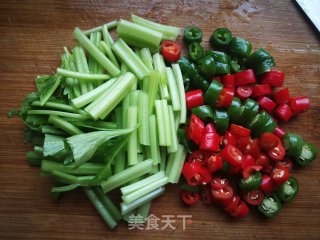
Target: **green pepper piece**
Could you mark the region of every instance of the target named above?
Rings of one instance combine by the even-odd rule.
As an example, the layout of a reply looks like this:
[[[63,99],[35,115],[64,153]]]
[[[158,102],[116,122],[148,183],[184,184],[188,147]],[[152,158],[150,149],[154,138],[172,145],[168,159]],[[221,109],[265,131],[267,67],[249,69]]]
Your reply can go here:
[[[271,116],[268,121],[263,125],[265,126],[263,126],[257,130],[251,133],[255,137],[259,137],[260,135],[261,134],[265,132],[269,132],[273,133],[275,129],[277,126],[277,124]]]
[[[191,153],[192,151],[188,140],[187,139],[186,133],[185,129],[179,128],[177,132],[178,138],[179,136],[180,143],[184,146],[188,153]]]
[[[202,120],[207,122],[208,121],[213,120],[214,113],[211,107],[207,105],[203,105],[191,109],[191,112],[201,119]]]
[[[209,56],[205,56],[199,60],[198,63],[198,69],[199,69],[201,74],[207,78],[211,78],[215,75],[216,71],[216,62],[215,62],[213,57]]]
[[[302,137],[299,135],[290,132],[285,134],[282,140],[283,145],[286,151],[286,154],[294,159],[298,159],[301,155],[302,151],[303,143]]]
[[[233,73],[240,72],[240,71],[245,69],[245,59],[243,59],[233,55],[231,55],[230,58],[229,63],[231,72]]]
[[[212,106],[214,106],[216,103],[220,95],[223,88],[223,85],[219,82],[217,80],[213,80],[210,85],[206,92],[204,97],[204,101]]]
[[[242,106],[241,101],[238,97],[234,97],[231,104],[228,108],[228,113],[230,120],[230,122],[234,123],[238,123],[239,120],[243,110]]]
[[[221,135],[225,133],[229,126],[229,117],[227,111],[223,109],[215,109],[214,112],[213,119],[213,123],[215,128],[217,132]]]
[[[223,162],[223,169],[222,167],[221,171],[223,174],[227,174],[229,171],[231,166],[228,162],[224,161]]]
[[[229,46],[230,43],[232,38],[232,34],[230,30],[227,28],[217,28],[212,34],[209,40],[209,41],[213,48],[214,47],[220,48]]]
[[[247,64],[252,67],[258,63],[260,63],[271,58],[272,58],[271,54],[264,49],[262,48],[260,48],[254,52],[249,56],[247,60]]]
[[[252,133],[258,130],[262,127],[269,121],[271,117],[267,112],[263,111],[261,113],[256,115],[253,119],[247,126],[251,131]]]
[[[277,215],[281,210],[282,209],[282,205],[277,195],[278,194],[273,193],[265,197],[261,204],[258,207],[259,211],[265,215],[267,217],[273,217]]]
[[[289,202],[293,200],[296,196],[299,190],[299,184],[296,178],[294,177],[289,177],[289,179],[284,183],[278,187],[277,194],[282,202]]]
[[[206,92],[210,85],[208,81],[206,80],[197,72],[192,78],[192,86],[199,89],[199,88],[204,92]]]
[[[230,43],[230,52],[235,55],[239,57],[245,58],[245,57],[249,56],[252,50],[252,44],[248,41],[242,38],[237,37],[233,37]]]
[[[195,42],[191,43],[188,47],[189,53],[190,58],[195,62],[202,58],[204,55],[204,50],[202,46],[201,46],[199,42]]]
[[[257,115],[259,108],[259,104],[255,101],[249,98],[247,99],[246,99],[242,107],[243,109],[242,113],[241,113],[239,122],[243,125],[247,125],[245,124],[253,120],[253,118]]]
[[[203,34],[202,30],[194,26],[190,26],[185,28],[184,33],[183,39],[185,42],[189,44],[196,41],[201,43]]]
[[[304,143],[303,145],[301,154],[299,158],[295,159],[293,159],[294,163],[295,163],[299,166],[303,167],[307,165],[313,161],[316,158],[317,154],[317,148],[312,144],[308,143]]]
[[[270,71],[271,68],[275,66],[275,63],[273,58],[268,58],[270,59],[265,60],[262,62],[258,64],[257,64],[253,67],[255,74],[259,75],[264,73],[268,71]]]
[[[204,54],[207,56],[212,56],[216,62],[227,63],[229,63],[229,57],[226,53],[218,51],[209,50]]]
[[[179,66],[183,75],[187,77],[189,77],[194,74],[194,71],[196,71],[194,64],[193,64],[185,57],[181,57],[178,61]]]
[[[241,189],[242,190],[246,192],[259,188],[260,184],[261,186],[262,178],[262,174],[260,172],[256,172],[252,174],[247,178],[242,178],[240,181],[239,186]]]
[[[221,75],[230,74],[231,70],[230,72],[230,65],[227,63],[216,62],[216,73],[217,75]]]
[[[191,88],[190,87],[191,83],[190,78],[183,75],[183,78],[184,90],[187,91]]]

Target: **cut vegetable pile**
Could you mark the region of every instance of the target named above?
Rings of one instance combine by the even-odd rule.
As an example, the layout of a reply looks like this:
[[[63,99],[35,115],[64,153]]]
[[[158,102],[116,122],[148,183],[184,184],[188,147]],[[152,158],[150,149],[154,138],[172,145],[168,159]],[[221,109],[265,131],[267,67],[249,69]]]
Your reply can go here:
[[[201,45],[203,32],[195,27],[186,27],[183,38],[189,50],[189,57],[181,57],[181,46],[175,42],[180,33],[180,28],[160,24],[132,15],[132,22],[122,19],[85,31],[75,28],[74,33],[77,44],[70,52],[65,46],[61,59],[61,65],[53,75],[43,75],[36,78],[37,91],[27,95],[20,109],[9,112],[9,116],[19,115],[26,127],[25,142],[34,144],[34,150],[27,153],[28,164],[41,167],[41,174],[52,178],[53,185],[51,192],[53,198],[58,199],[62,193],[81,187],[108,226],[113,229],[121,219],[128,221],[130,215],[140,215],[146,220],[153,199],[164,193],[166,183],[178,183],[182,172],[184,181],[180,194],[181,200],[190,206],[201,199],[206,203],[222,205],[227,212],[236,217],[246,216],[250,210],[247,204],[255,206],[268,217],[276,215],[281,208],[281,202],[291,201],[298,191],[298,181],[293,177],[288,177],[294,161],[298,166],[305,166],[316,158],[317,150],[313,145],[302,140],[301,136],[285,131],[277,125],[277,119],[285,121],[309,109],[309,100],[306,96],[290,97],[288,87],[277,91],[272,88],[282,86],[284,78],[283,72],[271,69],[275,64],[273,57],[264,48],[253,52],[251,43],[244,39],[232,36],[231,30],[221,28],[214,31],[209,41],[215,50],[205,51]],[[120,208],[109,198],[115,189],[120,189],[121,199]],[[114,39],[108,31],[115,28],[118,38]],[[227,175],[233,175],[232,179],[238,179],[238,183],[231,182]]]

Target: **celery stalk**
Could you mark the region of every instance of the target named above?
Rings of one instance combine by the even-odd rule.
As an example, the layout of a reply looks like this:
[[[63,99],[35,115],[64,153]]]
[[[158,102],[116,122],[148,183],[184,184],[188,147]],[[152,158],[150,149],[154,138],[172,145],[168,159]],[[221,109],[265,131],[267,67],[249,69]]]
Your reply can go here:
[[[50,115],[48,119],[48,122],[52,123],[54,126],[63,130],[71,135],[74,135],[81,134],[84,132],[69,122],[58,116],[52,115]]]
[[[178,111],[181,110],[180,100],[179,97],[178,89],[176,83],[175,77],[174,77],[172,69],[170,67],[166,67],[165,70],[168,84],[170,92],[172,107],[172,108],[174,111]]]
[[[160,72],[161,76],[161,77],[160,81],[159,86],[161,97],[163,99],[168,99],[169,97],[169,93],[168,88],[166,84],[166,82],[165,67],[162,62],[161,55],[158,53],[157,53],[153,55],[153,59],[154,69]]]
[[[140,51],[140,57],[142,61],[150,71],[153,70],[152,57],[151,53],[149,48],[142,48]]]
[[[187,110],[186,106],[185,93],[184,87],[182,74],[180,69],[179,64],[172,64],[172,66],[176,82],[178,89],[180,101],[181,107],[180,119],[180,123],[182,124],[186,123]]]
[[[149,130],[149,123],[148,104],[149,106],[148,99],[148,95],[144,92],[140,92],[139,99],[138,109],[139,108],[138,114],[138,118],[139,128],[138,127],[139,140],[140,144],[145,145],[150,145]]]
[[[107,80],[111,78],[110,75],[106,74],[97,74],[87,73],[75,72],[67,70],[61,68],[57,68],[57,74],[66,77],[77,78],[82,80],[91,81],[96,81]],[[82,94],[84,94],[88,92],[88,89],[87,91]],[[82,82],[83,84],[83,81]]]
[[[135,129],[130,135],[127,146],[127,152],[128,164],[129,166],[137,164],[137,153],[138,155],[137,147],[137,129]],[[130,127],[135,127],[137,124],[137,107],[133,106],[130,106],[128,109],[128,113],[127,126]]]
[[[162,99],[161,101],[162,111],[164,122],[164,128],[159,131],[159,134],[164,134],[165,136],[165,141],[164,146],[170,146],[172,144],[171,139],[171,131],[169,123],[170,123],[169,112],[168,104],[166,99]]]
[[[171,144],[172,145],[168,146],[168,153],[176,152],[178,149],[178,145],[177,130],[175,128],[175,121],[174,117],[173,108],[171,105],[168,106],[169,110],[169,120],[170,132]]]
[[[103,25],[101,29],[103,36],[103,38],[106,44],[110,47],[114,44],[114,42],[108,30],[108,26],[106,24],[104,25]]]
[[[151,157],[153,160],[153,164],[155,165],[159,163],[160,163],[160,151],[158,141],[157,127],[157,123],[155,115],[151,115],[149,118],[149,125],[150,143],[150,153]]]
[[[75,62],[77,73],[70,74],[68,71],[61,69],[58,68],[57,70],[57,74],[67,77],[70,77],[79,78],[77,75],[81,76],[86,75],[86,71],[83,69],[85,69],[83,57],[84,55],[84,51],[81,47],[77,46],[75,47],[74,47],[73,51],[75,59]],[[84,79],[79,79],[79,84],[81,91],[82,94],[84,94],[88,91],[87,86],[87,84],[82,80]]]
[[[68,174],[77,175],[93,175],[97,174],[103,169],[103,165],[94,163],[85,163],[78,167],[79,168],[74,168],[74,166],[68,165],[62,164],[64,163],[59,163],[55,161],[51,161],[44,159],[41,163],[41,170],[44,172],[51,172],[55,170],[61,171]]]
[[[162,107],[161,100],[155,100],[155,110],[157,119],[158,133],[159,145],[161,146],[165,146],[166,144],[166,135],[165,122],[164,115]]]
[[[151,71],[151,72],[148,79],[148,86],[147,90],[149,103],[148,101],[148,110],[150,116],[153,112],[154,107],[154,103],[156,99],[157,91],[158,93],[158,88],[161,76],[161,73],[157,71]]]
[[[38,115],[54,115],[58,116],[71,118],[79,120],[84,120],[88,119],[88,116],[80,114],[66,112],[50,110],[30,110],[26,113],[33,115],[31,114]]]
[[[170,154],[169,156],[168,163],[166,169],[166,176],[168,177],[168,181],[171,183],[178,183],[181,173],[182,169],[185,159],[186,155],[186,151],[183,146],[179,144],[178,147],[178,151]]]
[[[146,203],[141,206],[137,209],[137,215],[143,216],[142,217],[143,222],[145,222],[148,217],[150,210],[152,201],[150,201]]]
[[[165,171],[166,167],[167,151],[166,147],[161,147],[160,150],[160,171]]]
[[[121,66],[121,74],[123,74],[129,71],[129,70],[128,66],[124,63],[122,61]]]
[[[111,46],[107,45],[104,41],[100,41],[99,44],[100,46],[103,51],[104,52],[105,52],[107,56],[111,61],[117,68],[120,68],[120,66],[116,58],[111,49]]]
[[[117,20],[113,21],[112,21],[105,24],[101,26],[96,27],[85,31],[83,32],[85,35],[89,35],[93,32],[95,32],[102,31],[102,27],[105,26],[108,28],[106,29],[110,29],[108,30],[115,28],[117,26],[118,22]]]

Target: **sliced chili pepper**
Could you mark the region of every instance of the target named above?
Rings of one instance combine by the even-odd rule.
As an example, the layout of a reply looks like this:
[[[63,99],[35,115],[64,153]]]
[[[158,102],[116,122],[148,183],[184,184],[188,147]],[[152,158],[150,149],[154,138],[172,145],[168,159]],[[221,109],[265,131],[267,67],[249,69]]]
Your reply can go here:
[[[273,160],[276,161],[280,161],[285,158],[284,157],[286,153],[285,149],[282,144],[278,144],[275,148],[270,149],[268,152],[269,157]]]
[[[234,195],[231,203],[224,208],[225,211],[229,213],[232,212],[233,212],[237,209],[240,199],[239,195]]]
[[[252,166],[256,164],[256,161],[255,160],[251,155],[247,154],[245,156],[244,154],[243,162],[241,166],[241,170],[243,171],[250,166]]]
[[[189,52],[189,56],[192,61],[196,62],[204,56],[204,49],[200,44],[199,42],[192,42],[188,47]]]
[[[217,76],[217,75],[213,77],[212,80],[212,81],[215,80],[219,82],[220,83],[222,83],[222,79],[221,76]]]
[[[190,118],[189,128],[190,134],[190,138],[197,144],[199,144],[201,140],[202,135],[204,130],[204,123],[194,114],[192,114]]]
[[[288,180],[289,176],[289,172],[287,168],[274,168],[271,174],[271,177],[274,182],[278,185],[280,185],[284,183],[284,182]]]
[[[183,167],[182,169],[182,173],[188,185],[193,187],[196,186],[200,185],[202,182],[201,163],[199,162],[195,162],[189,163],[191,162],[186,162]]]
[[[230,69],[232,73],[236,73],[239,72],[245,68],[245,65],[243,59],[238,57],[234,55],[231,55],[230,57],[229,66],[230,64]]]
[[[232,134],[236,136],[243,137],[250,136],[251,132],[251,130],[242,126],[234,124],[231,124],[230,129],[231,134]]]
[[[258,172],[262,170],[262,166],[256,165],[251,165],[247,167],[243,170],[242,174],[244,179],[246,179],[250,177],[250,176],[256,172]]]
[[[227,187],[225,186],[230,186],[230,185],[229,181],[225,178],[217,177],[213,177],[211,183],[210,182],[210,186],[213,190],[217,190]]]
[[[260,189],[256,189],[251,191],[250,191],[243,194],[243,199],[249,204],[255,206],[257,206],[261,204],[264,198],[264,194]]]
[[[247,64],[251,66],[254,66],[263,62],[266,60],[270,59],[272,57],[271,54],[264,49],[263,48],[259,48],[249,56],[247,60]]]
[[[196,150],[194,151],[188,156],[188,160],[186,160],[190,163],[196,162],[200,162],[201,164],[201,166],[203,166],[207,163],[206,162],[211,155],[212,154],[206,151],[200,150]]]
[[[275,92],[273,92],[273,97],[276,103],[280,105],[281,104],[285,104],[289,102],[290,101],[290,97],[289,90],[288,88],[284,88]]]
[[[217,132],[214,127],[212,123],[208,123],[205,127],[204,132],[204,134],[211,133],[217,133]]]
[[[232,201],[234,194],[234,192],[231,186],[229,185],[222,188],[216,190],[212,189],[211,188],[211,193],[214,200],[220,204],[225,206],[229,205]]]
[[[247,150],[251,147],[250,146],[253,142],[252,138],[249,136],[245,136],[243,137],[237,137],[236,145],[235,145],[240,151],[244,152],[249,151]]]
[[[290,120],[292,118],[293,114],[293,113],[290,107],[286,104],[282,104],[280,105],[276,108],[275,113],[281,120],[286,121]]]
[[[252,93],[251,97],[255,98],[258,97],[268,95],[272,93],[272,92],[271,88],[269,84],[263,84],[259,85],[255,85],[252,89]]]
[[[178,138],[179,138],[179,142],[184,146],[188,153],[191,153],[191,147],[187,138],[186,129],[180,128],[179,128],[177,132]]]
[[[209,40],[209,41],[213,48],[214,47],[218,48],[225,47],[229,46],[230,43],[232,38],[232,34],[230,30],[226,28],[217,28],[212,34]]]
[[[269,71],[271,70],[271,68],[275,66],[275,63],[273,57],[271,56],[270,58],[265,60],[262,62],[255,64],[255,66],[253,67],[255,74],[259,75]]]
[[[282,139],[286,133],[284,129],[278,126],[277,126],[274,131],[273,133],[279,138]]]
[[[164,59],[169,62],[176,62],[180,59],[181,49],[180,45],[173,41],[170,41],[166,40],[161,43],[161,52]]]
[[[218,155],[213,155],[207,160],[206,165],[209,171],[212,173],[222,169],[223,167],[223,163],[222,158]]]
[[[262,182],[260,186],[260,187],[264,193],[268,193],[266,194],[273,192],[277,190],[278,186],[273,182],[272,178],[268,175],[262,175]]]
[[[244,100],[251,96],[252,92],[252,87],[250,86],[239,86],[238,88],[237,86],[236,95],[242,100]]]
[[[243,110],[241,107],[242,105],[240,99],[238,97],[234,97],[231,104],[228,108],[228,114],[230,118],[230,121],[235,123],[239,121],[241,115]]]
[[[249,209],[249,208],[245,202],[241,200],[239,200],[238,205],[234,211],[230,211],[229,214],[234,217],[239,218],[244,217],[248,215],[250,210]]]
[[[248,41],[242,38],[238,37],[232,37],[232,39],[230,43],[230,47],[229,49],[231,53],[237,56],[242,57],[244,58],[249,56],[252,50],[252,44]]]
[[[289,172],[291,171],[293,167],[293,163],[291,159],[287,158],[285,158],[285,159],[281,161],[277,161],[275,165],[275,168],[287,168]]]
[[[276,107],[276,103],[269,98],[265,96],[260,97],[257,101],[258,102],[260,107],[270,114],[271,114],[275,107]]]
[[[195,192],[189,191],[182,189],[180,192],[180,197],[181,201],[187,205],[191,206],[192,205],[193,205],[199,201],[200,197],[200,195],[199,194]]]
[[[289,179],[281,185],[278,187],[277,194],[282,202],[289,202],[293,200],[296,196],[299,190],[299,184],[296,178],[292,177],[289,177]]]
[[[255,138],[251,143],[252,144],[249,144],[247,148],[244,152],[245,154],[249,154],[253,156],[254,158],[258,158],[261,153],[261,152],[259,144],[259,139]]]
[[[228,174],[229,170],[231,167],[230,163],[226,162],[228,161],[223,161],[223,167],[221,171],[222,174]]]
[[[203,134],[200,142],[199,149],[204,150],[212,151],[216,152],[219,151],[219,135],[216,133],[205,133],[207,134]]]
[[[242,166],[241,165],[243,161],[243,155],[241,151],[239,149],[232,145],[227,145],[225,148],[224,147],[220,153],[220,157],[221,155],[222,159],[226,161],[232,165],[238,166]]]
[[[237,141],[235,136],[233,135],[228,131],[226,131],[223,137],[223,144],[224,146],[229,145],[227,144],[233,145],[235,146]]]
[[[240,116],[239,122],[240,120],[241,125],[246,126],[247,126],[249,122],[250,122],[254,119],[258,112],[259,108],[259,106],[257,102],[251,99],[246,99],[242,106],[243,110]]]
[[[226,53],[219,51],[210,50],[206,52],[205,55],[213,57],[216,62],[227,64],[229,63],[229,57]]]
[[[286,151],[286,154],[294,158],[298,158],[301,154],[303,145],[303,141],[301,136],[290,132],[285,134],[282,140],[283,145]]]
[[[197,117],[206,122],[211,121],[213,120],[213,116],[214,114],[211,107],[208,105],[203,105],[191,109],[191,112],[197,116]]]
[[[213,201],[211,193],[211,190],[209,186],[203,186],[200,191],[200,197],[203,203],[207,204],[211,204]]]
[[[275,193],[272,193],[264,198],[263,202],[258,206],[259,211],[267,217],[273,217],[277,215],[281,210],[282,209],[282,205],[278,197]]]
[[[247,178],[242,178],[240,181],[239,185],[240,189],[246,192],[249,191],[256,189],[261,185],[262,180],[262,176],[260,172],[256,172],[252,174]]]
[[[213,106],[215,105],[220,95],[223,88],[223,85],[219,82],[215,80],[213,80],[210,85],[208,89],[205,94],[204,98],[205,102]]]
[[[240,166],[230,165],[230,167],[227,173],[230,175],[238,175],[236,174],[240,173],[241,167]]]
[[[256,165],[258,165],[262,167],[262,171],[263,173],[270,174],[272,171],[273,167],[272,163],[270,159],[266,154],[262,153],[257,157],[256,161]]]
[[[216,63],[213,57],[208,55],[205,55],[203,58],[199,59],[197,63],[198,63],[198,69],[199,69],[201,74],[208,79],[213,77],[216,73]]]
[[[283,84],[285,76],[284,77],[284,72],[277,70],[270,70],[272,71],[265,72],[262,77],[261,83],[264,84],[268,84],[273,87],[281,87]]]
[[[253,132],[253,136],[257,136],[257,138],[261,134],[265,132],[272,132],[270,133],[274,132],[275,129],[277,125],[276,121],[269,115],[269,120],[259,129],[257,131]]]
[[[187,43],[189,44],[193,42],[201,42],[202,40],[203,33],[202,30],[194,26],[190,26],[185,28],[184,33],[183,40]]]
[[[212,178],[212,176],[208,169],[204,167],[201,167],[200,171],[201,175],[201,181],[202,179],[201,183],[204,185],[205,185],[211,182]]]
[[[202,89],[199,89],[195,90],[189,91],[185,93],[186,98],[186,102],[188,110],[189,110],[196,107],[204,105],[204,101],[203,94],[201,90]]]
[[[252,69],[248,69],[240,72],[235,73],[235,82],[236,86],[240,86],[245,85],[256,83],[256,80],[254,72]]]
[[[271,117],[266,111],[262,111],[261,113],[256,115],[248,125],[248,128],[251,129],[252,132],[255,132],[262,128],[270,119]]]
[[[226,74],[228,75],[223,75],[222,78],[222,85],[223,83],[224,88],[228,88],[234,92],[235,92],[235,75],[233,74]]]
[[[262,133],[259,138],[259,140],[260,148],[264,150],[269,150],[275,147],[281,142],[279,138],[275,135],[271,133],[267,132],[266,133]]]
[[[227,88],[223,88],[219,97],[218,98],[216,105],[216,107],[229,107],[231,104],[233,99],[234,93],[231,89]]]
[[[221,135],[225,133],[229,126],[229,117],[227,111],[226,111],[223,109],[215,109],[214,112],[213,121],[216,131]]]
[[[302,151],[299,158],[294,158],[294,161],[298,166],[303,167],[309,164],[316,158],[318,149],[312,144],[310,143],[304,143],[302,149]]]
[[[308,97],[304,96],[301,96],[297,97],[292,97],[290,100],[290,107],[292,110],[294,115],[297,115],[308,110],[310,107],[310,102]]]

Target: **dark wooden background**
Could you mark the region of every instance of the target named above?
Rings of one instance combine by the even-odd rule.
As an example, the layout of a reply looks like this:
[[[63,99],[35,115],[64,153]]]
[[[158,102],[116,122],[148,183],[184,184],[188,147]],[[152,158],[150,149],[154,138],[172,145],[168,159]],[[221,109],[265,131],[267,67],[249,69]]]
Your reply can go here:
[[[34,89],[34,79],[37,74],[44,74],[53,72],[59,64],[63,45],[71,47],[74,43],[72,33],[75,26],[87,29],[115,19],[124,18],[128,19],[131,12],[164,23],[183,27],[194,24],[204,30],[204,41],[206,45],[212,30],[218,27],[229,27],[235,35],[246,38],[252,42],[255,48],[264,47],[275,57],[278,68],[286,72],[285,86],[289,87],[292,95],[306,94],[310,97],[312,106],[310,110],[291,121],[285,128],[296,132],[320,147],[320,104],[319,100],[320,74],[320,60],[319,33],[315,31],[299,10],[293,1],[153,1],[68,1],[44,1],[1,1],[0,6],[0,184],[0,239],[104,239],[109,238],[164,239],[168,238],[183,239],[320,239],[320,167],[319,156],[312,165],[300,170],[295,170],[293,174],[299,179],[301,190],[296,199],[291,203],[285,204],[282,212],[277,218],[266,220],[253,210],[248,218],[237,220],[232,219],[216,206],[206,207],[200,203],[191,208],[183,207],[178,198],[179,186],[168,186],[165,194],[153,202],[151,212],[160,217],[165,214],[179,215],[186,214],[192,215],[192,223],[183,231],[181,219],[175,223],[176,230],[129,231],[126,224],[122,223],[113,232],[107,228],[82,192],[78,190],[68,194],[56,204],[49,199],[50,181],[46,178],[39,176],[39,170],[28,166],[25,159],[25,153],[31,147],[23,144],[23,126],[18,119],[7,119],[6,114],[9,109],[18,107],[25,94]]]

